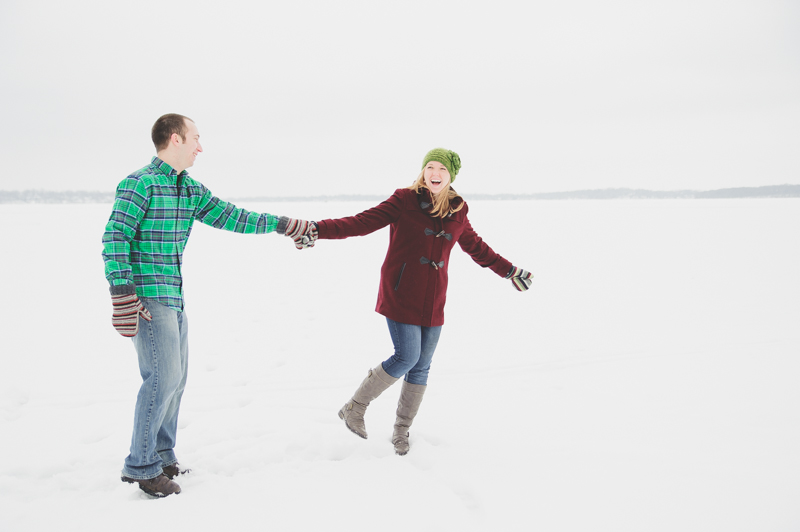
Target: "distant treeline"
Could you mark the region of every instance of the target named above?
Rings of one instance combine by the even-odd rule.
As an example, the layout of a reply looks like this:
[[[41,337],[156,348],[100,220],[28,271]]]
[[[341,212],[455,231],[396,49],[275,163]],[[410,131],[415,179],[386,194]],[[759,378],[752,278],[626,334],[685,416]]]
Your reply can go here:
[[[498,194],[494,195],[474,194],[470,198],[477,199],[518,200],[522,199],[553,200],[580,199],[720,199],[743,198],[795,198],[800,197],[800,185],[783,184],[770,186],[730,188],[707,191],[682,190],[674,191],[655,191],[639,189],[617,188],[562,192],[529,194]]]
[[[0,191],[0,203],[45,203],[49,204],[70,203],[109,203],[113,202],[115,192],[65,191],[25,190],[23,191]]]
[[[470,194],[468,200],[525,200],[616,199],[720,199],[743,198],[800,198],[800,185],[783,184],[770,186],[730,188],[707,191],[682,190],[678,191],[657,191],[621,188],[530,194]],[[0,191],[0,203],[34,203],[57,204],[92,203],[112,203],[114,198],[114,192],[68,191],[23,190],[25,191]],[[244,197],[224,198],[233,201],[264,202],[292,202],[303,201],[307,202],[350,201],[382,201],[386,196],[364,195],[335,195],[331,196],[254,197]]]

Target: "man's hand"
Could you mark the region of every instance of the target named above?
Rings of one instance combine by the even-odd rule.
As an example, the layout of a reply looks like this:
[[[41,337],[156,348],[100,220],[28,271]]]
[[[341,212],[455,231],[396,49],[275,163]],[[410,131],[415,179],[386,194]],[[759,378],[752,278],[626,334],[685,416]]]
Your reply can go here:
[[[524,269],[512,266],[512,268],[506,278],[511,280],[513,285],[518,291],[523,292],[529,289],[532,283],[532,274]]]
[[[111,286],[110,289],[113,309],[112,320],[112,324],[119,333],[125,337],[134,337],[138,333],[139,327],[139,317],[151,322],[152,317],[148,310],[143,306],[137,295],[133,286],[129,285]]]

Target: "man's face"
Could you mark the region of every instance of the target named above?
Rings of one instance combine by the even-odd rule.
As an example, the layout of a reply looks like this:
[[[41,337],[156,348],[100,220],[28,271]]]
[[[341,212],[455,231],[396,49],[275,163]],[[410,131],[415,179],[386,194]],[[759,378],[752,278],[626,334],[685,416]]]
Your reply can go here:
[[[187,127],[187,131],[185,140],[181,140],[180,135],[174,135],[173,140],[177,137],[178,145],[178,157],[184,169],[193,166],[198,154],[203,151],[199,141],[199,132],[195,123],[189,120],[185,120]]]

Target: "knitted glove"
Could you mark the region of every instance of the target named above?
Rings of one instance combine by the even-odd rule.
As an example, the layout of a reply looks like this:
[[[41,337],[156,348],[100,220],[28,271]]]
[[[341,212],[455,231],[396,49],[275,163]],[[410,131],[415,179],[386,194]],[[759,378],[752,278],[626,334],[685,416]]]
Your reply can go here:
[[[532,274],[524,269],[512,266],[512,268],[505,278],[510,279],[517,290],[521,292],[528,290],[532,283]]]
[[[310,247],[314,247],[315,243],[318,238],[319,233],[318,232],[318,228],[315,222],[311,221],[309,225],[309,228],[305,235],[308,240],[307,244],[305,245],[304,249]]]
[[[299,219],[294,219],[283,216],[281,216],[276,231],[280,234],[284,234],[289,237],[294,241],[295,247],[299,250],[314,246],[316,237],[311,235],[312,227],[316,236],[316,226],[307,221]]]
[[[130,285],[110,286],[113,310],[112,319],[112,324],[119,333],[125,337],[134,337],[139,332],[139,316],[148,321],[152,321],[152,317],[148,310],[144,308],[141,302],[135,292],[135,288]]]

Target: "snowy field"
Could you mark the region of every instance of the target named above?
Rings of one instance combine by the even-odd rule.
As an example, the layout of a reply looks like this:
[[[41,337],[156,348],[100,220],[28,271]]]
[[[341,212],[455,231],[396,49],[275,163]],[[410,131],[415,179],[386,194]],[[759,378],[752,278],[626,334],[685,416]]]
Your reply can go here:
[[[428,391],[411,432],[411,452],[395,457],[390,440],[399,385],[370,405],[367,417],[368,441],[352,435],[335,415],[368,371],[392,353],[385,320],[373,311],[389,230],[346,241],[321,241],[313,250],[296,251],[287,237],[234,235],[196,224],[185,255],[185,284],[190,325],[190,375],[181,413],[177,455],[194,472],[179,479],[183,493],[156,501],[118,478],[129,444],[135,396],[140,383],[134,348],[110,326],[110,305],[99,244],[111,205],[0,205],[0,276],[3,280],[0,397],[0,531],[128,531],[166,527],[185,530],[380,531],[798,531],[800,523],[800,200],[471,201],[472,225],[497,252],[536,275],[530,291],[520,294],[506,281],[474,264],[458,247],[453,250],[445,327],[433,362]],[[250,209],[313,219],[351,215],[372,205],[357,202],[240,204]]]

